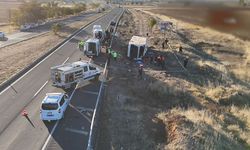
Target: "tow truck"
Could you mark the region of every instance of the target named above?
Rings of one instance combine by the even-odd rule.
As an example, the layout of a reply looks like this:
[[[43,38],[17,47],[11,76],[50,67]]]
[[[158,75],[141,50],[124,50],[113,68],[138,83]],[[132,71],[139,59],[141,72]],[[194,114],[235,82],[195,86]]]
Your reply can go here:
[[[52,67],[51,68],[51,79],[53,83],[52,85],[58,87],[66,89],[73,87],[76,84],[81,81],[87,81],[93,79],[98,79],[100,74],[101,74],[101,70],[88,61],[76,61],[78,62],[69,63]]]

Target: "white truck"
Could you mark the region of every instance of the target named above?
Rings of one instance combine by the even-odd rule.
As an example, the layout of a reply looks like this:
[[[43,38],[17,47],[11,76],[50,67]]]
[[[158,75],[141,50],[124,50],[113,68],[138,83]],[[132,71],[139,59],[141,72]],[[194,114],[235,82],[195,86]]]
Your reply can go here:
[[[95,39],[96,38],[92,39],[88,39],[85,43],[84,46],[84,50],[83,50],[85,55],[88,56],[99,56],[99,55],[101,52],[101,44],[99,39]]]
[[[100,74],[101,74],[101,70],[89,62],[85,61],[79,61],[75,62],[51,67],[51,77],[53,84],[53,86],[60,87],[66,89],[70,88],[74,85],[80,81],[95,79],[98,79]]]
[[[105,38],[105,33],[102,28],[101,25],[94,25],[93,28],[93,38],[99,39],[101,43],[102,42],[103,42]]]

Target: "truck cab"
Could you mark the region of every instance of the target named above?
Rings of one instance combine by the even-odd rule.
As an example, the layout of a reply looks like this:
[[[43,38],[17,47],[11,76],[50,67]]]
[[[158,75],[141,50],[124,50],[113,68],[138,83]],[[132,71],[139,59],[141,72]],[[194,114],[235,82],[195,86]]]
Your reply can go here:
[[[86,41],[84,47],[84,54],[87,56],[99,56],[99,55],[101,51],[101,47],[100,40],[98,39],[90,39]]]

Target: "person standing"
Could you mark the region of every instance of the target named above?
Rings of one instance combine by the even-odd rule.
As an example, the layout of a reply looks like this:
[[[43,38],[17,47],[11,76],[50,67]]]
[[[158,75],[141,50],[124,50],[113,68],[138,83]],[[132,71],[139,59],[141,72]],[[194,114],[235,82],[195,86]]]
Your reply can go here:
[[[113,55],[114,60],[116,61],[117,59],[117,54],[118,56],[117,52],[114,52]]]
[[[166,48],[165,47],[165,43],[163,41],[162,43],[162,49]]]
[[[162,69],[165,69],[165,59],[163,55],[160,56],[161,65]]]
[[[157,65],[160,66],[161,64],[161,59],[160,55],[158,55],[157,60]]]
[[[179,51],[181,53],[183,52],[182,48],[183,49],[181,45],[180,44]]]
[[[187,63],[188,65],[189,58],[185,58],[184,61],[183,65],[186,69],[187,67]]]
[[[139,66],[138,72],[139,74],[138,75],[139,79],[142,79],[143,66],[141,63]]]
[[[165,42],[166,46],[168,43],[168,39],[166,37]]]
[[[110,61],[112,56],[111,52],[110,54],[109,52],[107,65],[109,66],[110,65]]]

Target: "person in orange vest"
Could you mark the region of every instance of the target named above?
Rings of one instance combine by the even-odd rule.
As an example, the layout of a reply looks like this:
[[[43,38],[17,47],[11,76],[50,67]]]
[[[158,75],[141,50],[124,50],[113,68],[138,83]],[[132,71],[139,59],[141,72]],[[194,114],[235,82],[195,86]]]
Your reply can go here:
[[[161,64],[161,59],[160,55],[158,56],[157,57],[157,65],[160,66]]]
[[[163,55],[161,55],[160,58],[160,62],[162,69],[165,69],[165,59]]]

